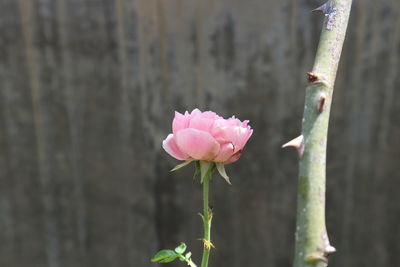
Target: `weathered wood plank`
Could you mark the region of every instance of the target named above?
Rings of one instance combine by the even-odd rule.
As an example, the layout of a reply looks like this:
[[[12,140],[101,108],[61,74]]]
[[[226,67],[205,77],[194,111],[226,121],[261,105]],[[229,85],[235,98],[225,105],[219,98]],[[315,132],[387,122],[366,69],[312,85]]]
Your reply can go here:
[[[243,119],[250,119],[255,132],[241,160],[227,168],[232,177],[233,186],[227,186],[218,177],[212,182],[211,199],[214,209],[213,240],[217,247],[210,261],[212,266],[290,266],[293,249],[297,162],[295,153],[281,150],[280,145],[287,139],[297,135],[300,128],[305,83],[304,74],[311,66],[318,36],[321,16],[308,13],[321,1],[209,0],[55,0],[2,0],[0,4],[0,266],[17,267],[153,266],[148,260],[158,248],[172,247],[181,241],[186,241],[198,260],[200,256],[201,223],[196,213],[201,210],[201,187],[192,181],[190,168],[173,174],[168,171],[177,163],[163,152],[160,143],[169,131],[174,110],[211,109],[225,116],[234,114]],[[339,251],[332,259],[330,266],[398,266],[400,208],[398,203],[400,143],[396,141],[400,135],[399,70],[400,25],[399,0],[355,1],[335,93],[329,141],[328,166],[328,226],[332,241]],[[174,263],[167,266],[182,266]]]

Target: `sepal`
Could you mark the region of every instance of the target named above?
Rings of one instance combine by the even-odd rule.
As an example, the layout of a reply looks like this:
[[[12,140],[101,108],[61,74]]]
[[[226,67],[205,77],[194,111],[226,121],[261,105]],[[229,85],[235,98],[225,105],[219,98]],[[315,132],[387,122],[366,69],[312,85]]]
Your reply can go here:
[[[217,164],[216,162],[216,167],[219,173],[226,182],[230,185],[231,185],[230,179],[228,175],[226,174],[225,167],[224,163],[220,162],[218,162]]]
[[[205,178],[206,177],[210,177],[211,180],[211,175],[215,168],[215,163],[213,162],[204,161],[200,161],[200,166],[201,178],[201,182],[202,184]]]
[[[190,160],[187,160],[184,162],[174,167],[171,171],[171,172],[176,171],[188,165],[189,164],[195,160],[192,159],[188,159]]]
[[[195,171],[193,176],[193,180],[194,180],[199,176],[201,176],[200,161],[195,161]]]

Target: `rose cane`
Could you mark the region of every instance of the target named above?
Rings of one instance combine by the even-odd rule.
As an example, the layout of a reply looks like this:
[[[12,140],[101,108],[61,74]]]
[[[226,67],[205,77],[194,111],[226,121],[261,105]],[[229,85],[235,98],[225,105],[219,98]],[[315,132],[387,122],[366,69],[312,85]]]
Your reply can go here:
[[[195,176],[200,173],[200,181],[203,185],[203,214],[201,214],[204,226],[204,238],[202,239],[204,246],[201,267],[207,267],[211,247],[214,247],[211,241],[210,235],[212,214],[208,204],[209,184],[214,170],[217,169],[221,176],[230,184],[230,180],[225,171],[225,165],[236,161],[240,158],[242,151],[253,131],[246,120],[242,122],[233,116],[229,119],[225,119],[210,111],[202,112],[196,109],[189,113],[181,114],[175,111],[175,117],[172,124],[172,131],[163,142],[163,149],[173,157],[179,160],[186,160],[182,163],[175,167],[172,171],[177,170],[195,161]],[[153,257],[152,261],[163,263],[170,262],[178,258],[182,261],[186,261],[189,266],[196,267],[191,258],[191,253],[183,254],[187,246],[183,243],[174,250],[161,250]]]

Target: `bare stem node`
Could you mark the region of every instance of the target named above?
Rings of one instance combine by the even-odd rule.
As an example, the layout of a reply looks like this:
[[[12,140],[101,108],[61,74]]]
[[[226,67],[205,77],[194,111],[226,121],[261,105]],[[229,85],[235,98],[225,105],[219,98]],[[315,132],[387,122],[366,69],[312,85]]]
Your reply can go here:
[[[321,261],[325,263],[328,263],[328,261],[327,257],[326,257],[322,255],[315,254],[311,254],[307,256],[306,259],[307,262],[314,262]]]
[[[326,98],[327,98],[326,94],[324,93],[322,93],[319,97],[317,105],[317,111],[318,113],[322,113],[325,109]]]
[[[322,83],[327,84],[326,79],[321,75],[317,73],[313,72],[307,72],[307,78],[308,82],[316,84],[317,83]]]

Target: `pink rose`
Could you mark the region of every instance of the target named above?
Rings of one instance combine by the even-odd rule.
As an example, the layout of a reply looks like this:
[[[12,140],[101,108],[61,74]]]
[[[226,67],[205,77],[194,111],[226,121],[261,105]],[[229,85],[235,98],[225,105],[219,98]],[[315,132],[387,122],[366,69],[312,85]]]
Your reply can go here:
[[[253,131],[249,125],[247,120],[242,122],[233,116],[229,119],[225,119],[210,111],[202,112],[195,108],[190,114],[186,110],[185,115],[175,111],[175,117],[172,124],[172,133],[167,136],[162,145],[165,151],[173,157],[179,160],[198,160],[216,162],[227,164],[234,162],[238,160],[245,145],[251,136]]]

